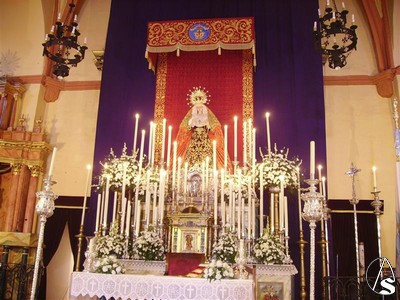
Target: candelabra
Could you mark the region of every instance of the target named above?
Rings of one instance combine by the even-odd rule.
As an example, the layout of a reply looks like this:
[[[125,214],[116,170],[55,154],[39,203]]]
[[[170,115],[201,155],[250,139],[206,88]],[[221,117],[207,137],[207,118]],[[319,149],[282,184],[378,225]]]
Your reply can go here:
[[[54,209],[54,201],[59,197],[52,192],[51,186],[56,183],[51,180],[51,176],[47,176],[49,177],[43,180],[44,184],[44,190],[36,193],[37,198],[38,196],[38,201],[36,205],[36,212],[39,217],[40,225],[38,241],[37,250],[35,260],[34,269],[33,280],[30,299],[34,300],[37,286],[39,267],[42,258],[44,234],[45,226],[47,219],[53,215]]]
[[[245,243],[243,239],[240,239],[239,241],[239,245],[238,254],[235,260],[236,260],[238,271],[238,275],[237,275],[239,279],[247,279],[248,277],[248,273],[246,270],[246,266],[247,260],[245,247],[244,243]]]
[[[349,171],[346,171],[346,175],[347,175],[351,176],[352,184],[352,198],[348,201],[353,205],[354,225],[355,246],[356,254],[356,265],[357,281],[360,286],[360,281],[359,262],[359,255],[358,234],[358,229],[357,210],[356,205],[358,204],[359,200],[356,196],[355,185],[355,175],[362,170],[360,169],[355,168],[354,164],[352,162]]]
[[[300,196],[304,203],[303,213],[302,216],[305,221],[309,222],[310,232],[310,289],[309,293],[310,295],[309,299],[314,300],[315,294],[315,233],[316,223],[321,220],[323,216],[322,205],[323,196],[316,191],[316,185],[319,181],[316,179],[309,179],[305,181],[309,186],[308,191]]]
[[[80,271],[81,260],[81,256],[83,241],[85,239],[84,230],[84,226],[82,225],[80,225],[80,229],[79,234],[75,236],[78,240],[77,253],[77,258],[75,267],[75,271]]]

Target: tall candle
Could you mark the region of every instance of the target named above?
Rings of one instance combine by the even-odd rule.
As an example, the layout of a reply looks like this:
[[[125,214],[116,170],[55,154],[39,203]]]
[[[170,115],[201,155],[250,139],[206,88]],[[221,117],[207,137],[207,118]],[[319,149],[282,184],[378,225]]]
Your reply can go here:
[[[172,130],[172,126],[170,126],[172,125],[168,126],[168,134],[167,151],[167,161],[166,166],[167,164],[167,170],[169,170],[170,164],[170,158],[171,146]]]
[[[124,162],[123,164],[123,168],[122,187],[121,192],[122,202],[123,204],[121,210],[122,214],[121,219],[121,226],[120,231],[122,235],[123,232],[125,223],[126,211],[126,199],[125,195],[126,187],[126,175],[128,164],[128,162]]]
[[[150,186],[150,177],[151,173],[149,169],[147,172],[146,181],[146,188],[145,205],[145,216],[146,224],[147,228],[149,224],[150,210],[150,199],[151,195]]]
[[[225,191],[224,187],[225,181],[224,171],[225,170],[221,169],[221,208],[222,226],[226,225],[225,224],[225,209],[224,211],[225,205],[225,201],[224,197]],[[214,175],[216,173],[217,171],[214,171]]]
[[[233,194],[233,183],[231,179],[229,182],[229,222],[233,231],[235,231],[235,214]]]
[[[49,179],[52,176],[53,172],[55,159],[57,151],[57,149],[55,146],[53,149],[50,165],[48,175]]]
[[[207,155],[205,162],[205,190],[208,190],[209,186],[209,165],[210,161],[209,163],[210,158]]]
[[[271,193],[270,196],[270,217],[271,221],[270,223],[271,233],[274,233],[275,228],[274,227],[274,219],[275,221],[274,212],[274,193]]]
[[[241,222],[241,218],[242,208],[241,204],[242,198],[242,190],[241,192],[242,186],[242,176],[240,168],[238,171],[237,169],[238,183],[238,202],[237,206],[238,206],[237,214],[237,218],[238,238],[241,238],[241,226],[242,228]]]
[[[215,172],[217,169],[217,160],[216,145],[216,140],[214,140],[212,141],[213,151],[213,171]]]
[[[112,218],[112,222],[114,223],[116,215],[117,199],[117,195],[119,194],[115,191],[114,193],[113,206]]]
[[[109,198],[110,180],[110,175],[106,175],[106,186],[104,203],[103,218],[103,227],[107,227],[108,210]]]
[[[97,202],[96,215],[95,232],[98,232],[99,224],[100,213],[101,207],[101,201],[102,195],[100,192],[98,195]]]
[[[159,218],[162,224],[164,216],[164,211],[165,193],[165,187],[166,171],[163,169],[161,169],[160,172],[160,185],[159,208],[159,213],[160,217]]]
[[[243,166],[246,166],[247,162],[247,123],[245,122],[243,122]]]
[[[182,158],[180,157],[178,157],[178,161],[177,174],[177,192],[179,195],[180,189],[181,174],[181,170]]]
[[[129,237],[130,233],[131,219],[131,208],[132,204],[130,200],[127,201],[127,206],[126,221],[125,236],[128,237]]]
[[[152,225],[154,226],[156,225],[157,215],[157,183],[154,183],[154,187],[153,200],[152,213],[153,211],[152,220]]]
[[[264,205],[263,184],[263,164],[260,164],[260,184],[259,182],[260,190],[260,204],[259,208],[260,212],[260,230],[259,234],[260,238],[263,234],[264,224]]]
[[[90,179],[91,169],[91,165],[87,165],[87,172],[86,183],[84,193],[84,198],[82,211],[81,222],[81,226],[85,225],[84,224],[85,215],[87,199],[88,189]]]
[[[312,141],[310,143],[310,179],[315,179],[315,143],[316,142]]]
[[[374,192],[377,188],[377,183],[376,172],[377,168],[374,166],[372,167],[373,179],[373,184]]]
[[[151,160],[151,166],[153,166],[154,165],[155,155],[156,136],[157,123],[153,123],[153,129],[152,142],[151,151],[152,149]]]
[[[251,232],[252,224],[251,219],[253,218],[252,214],[251,203],[251,180],[249,176],[248,181],[248,207],[247,211],[248,211],[247,217],[248,217],[247,223],[248,229],[248,239],[252,238],[251,237]]]
[[[152,150],[151,146],[152,148],[153,132],[153,121],[151,121],[150,124],[149,138],[148,143],[148,162],[151,163],[152,159],[151,154],[152,156]]]
[[[201,195],[202,205],[204,204],[204,200],[205,186],[205,162],[203,161],[201,165]]]
[[[252,133],[253,137],[252,138],[252,145],[253,143],[252,150],[252,163],[253,175],[255,172],[256,154],[256,128],[253,128]]]
[[[284,201],[283,205],[284,209],[284,224],[285,232],[285,236],[288,237],[289,230],[288,213],[288,207],[287,200],[287,196],[285,196],[283,197]]]
[[[132,151],[134,155],[136,151],[137,140],[138,128],[139,114],[135,114],[135,121],[134,136],[133,147]]]
[[[172,190],[173,192],[176,187],[175,185],[176,181],[176,176],[177,158],[177,141],[174,141],[173,144],[173,156],[172,173]]]
[[[298,185],[297,194],[298,192],[298,210],[299,224],[299,228],[301,232],[303,230],[302,221],[302,216],[301,199],[301,192],[300,175],[300,169],[298,166],[296,169],[297,173]]]
[[[217,225],[218,211],[218,171],[215,171],[214,174],[214,182],[213,180],[214,186],[214,225]]]
[[[145,137],[146,133],[145,130],[142,130],[141,139],[141,143],[139,155],[139,174],[141,174],[142,167],[143,163],[144,147]]]
[[[248,133],[247,135],[248,139],[247,144],[248,142],[248,148],[249,150],[248,155],[249,163],[252,163],[252,156],[253,152],[252,150],[253,142],[252,144],[253,134],[253,130],[252,121],[253,120],[249,119],[247,121],[248,125],[247,126]]]
[[[141,202],[138,200],[137,199],[135,206],[136,215],[135,228],[136,237],[140,236],[139,235],[140,229],[141,209]]]
[[[326,177],[323,176],[322,179],[322,194],[325,198],[326,196]]]
[[[166,130],[166,121],[165,117],[162,121],[162,141],[161,158],[161,162],[164,162],[165,154],[164,155],[165,151],[165,146]]]
[[[227,151],[228,137],[228,126],[226,125],[224,125],[224,169],[227,170],[227,155],[228,149]]]
[[[188,162],[185,162],[184,165],[184,172],[183,189],[184,197],[184,201],[186,201],[187,190],[188,174]]]
[[[238,161],[237,154],[237,146],[238,140],[237,142],[238,136],[238,117],[236,116],[234,116],[234,160],[235,162]]]
[[[270,155],[271,151],[271,144],[270,133],[270,129],[269,118],[270,114],[268,111],[266,114],[266,122],[267,138],[268,155]]]
[[[318,172],[319,188],[319,192],[322,192],[322,174],[321,176],[322,165],[319,165],[317,166]]]
[[[280,230],[283,230],[284,224],[284,209],[283,205],[284,197],[284,176],[281,176],[280,179],[280,190],[279,207],[279,216],[280,226]]]

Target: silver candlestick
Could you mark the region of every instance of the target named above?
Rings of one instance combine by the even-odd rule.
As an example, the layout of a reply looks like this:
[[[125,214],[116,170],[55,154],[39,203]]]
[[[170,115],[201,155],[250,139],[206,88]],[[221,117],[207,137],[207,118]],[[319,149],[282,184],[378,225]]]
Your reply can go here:
[[[314,300],[315,294],[315,233],[316,223],[322,219],[323,215],[323,208],[322,203],[324,196],[316,191],[316,186],[320,180],[314,179],[309,179],[304,181],[309,185],[308,192],[301,195],[301,198],[304,202],[304,204],[302,216],[305,221],[309,222],[310,230],[310,284],[309,299]]]
[[[355,176],[359,171],[360,173],[361,169],[357,169],[354,165],[352,162],[350,169],[344,174],[351,176],[352,184],[352,198],[348,201],[353,205],[354,225],[355,242],[356,258],[356,263],[357,281],[359,285],[360,283],[360,279],[359,260],[359,250],[358,233],[358,229],[357,210],[356,206],[359,202],[359,198],[358,200],[356,196],[355,185]]]
[[[381,234],[380,217],[381,213],[382,215],[382,211],[381,209],[383,205],[382,201],[379,199],[379,195],[380,191],[379,192],[375,186],[373,192],[371,192],[374,196],[374,201],[372,201],[371,206],[375,207],[374,208],[374,213],[376,217],[377,225],[377,231],[378,247],[378,251],[379,257],[382,257],[381,246]]]
[[[47,177],[49,178],[43,180],[44,184],[44,190],[36,193],[38,200],[36,207],[36,212],[39,216],[40,226],[38,241],[37,250],[35,259],[33,279],[31,292],[30,299],[34,300],[37,286],[39,266],[42,258],[44,234],[45,226],[47,219],[53,215],[54,209],[54,201],[59,197],[52,192],[51,187],[55,182],[51,180],[51,176]]]

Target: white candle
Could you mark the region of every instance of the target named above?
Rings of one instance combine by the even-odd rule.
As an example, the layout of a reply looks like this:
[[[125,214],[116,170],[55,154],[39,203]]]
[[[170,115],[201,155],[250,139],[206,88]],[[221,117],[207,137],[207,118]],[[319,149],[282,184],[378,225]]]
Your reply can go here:
[[[55,159],[57,151],[57,149],[55,146],[53,149],[50,165],[48,175],[49,179],[52,176],[53,172]]]
[[[172,135],[172,126],[170,126],[172,125],[168,126],[168,134],[167,151],[167,161],[166,166],[167,164],[167,170],[169,170],[170,162],[171,143]]]
[[[126,221],[125,236],[128,237],[129,237],[130,233],[131,219],[131,208],[132,204],[131,201],[127,201],[127,206]]]
[[[97,202],[96,215],[95,232],[98,232],[99,222],[101,206],[101,202],[102,194],[100,193],[99,192]]]
[[[248,178],[248,212],[247,216],[248,218],[247,222],[248,230],[248,239],[252,238],[251,237],[251,232],[252,224],[251,219],[253,218],[252,214],[251,203],[251,180],[252,179]]]
[[[113,206],[112,221],[114,223],[116,215],[117,200],[117,196],[118,194],[116,190],[114,193]]]
[[[237,145],[238,131],[237,133],[238,127],[237,129],[238,123],[238,117],[236,116],[234,116],[234,160],[235,162],[238,161],[237,154]]]
[[[299,228],[301,232],[303,230],[302,223],[302,217],[301,200],[301,192],[300,187],[301,189],[300,178],[300,168],[298,167],[296,169],[297,171],[298,187],[297,191],[298,195],[298,208],[299,224]]]
[[[218,211],[218,171],[214,172],[214,179],[213,184],[214,182],[214,225],[217,225]]]
[[[266,114],[266,122],[267,138],[268,155],[270,155],[271,151],[271,144],[270,133],[270,129],[269,118],[270,114],[268,111]]]
[[[152,139],[153,133],[153,121],[151,121],[150,124],[150,128],[148,144],[148,162],[151,163],[152,157],[151,158],[152,152],[152,141],[153,137]]]
[[[110,180],[110,175],[106,175],[106,186],[104,203],[103,218],[103,227],[107,227],[108,215],[108,210],[109,198]]]
[[[87,175],[85,188],[84,193],[84,198],[82,211],[81,222],[81,226],[85,225],[84,224],[85,215],[87,199],[88,189],[90,179],[91,169],[91,165],[87,165]]]
[[[322,192],[322,174],[321,176],[322,165],[319,165],[317,166],[318,172],[319,188],[319,192]]]
[[[182,158],[180,157],[178,157],[178,161],[177,174],[177,192],[179,195],[180,189],[181,174],[181,170]]]
[[[164,169],[161,169],[160,172],[160,187],[159,206],[159,213],[160,217],[159,218],[162,224],[163,221],[164,213],[165,189],[165,186],[166,172]]]
[[[209,186],[209,165],[210,161],[209,163],[210,158],[207,155],[205,162],[205,190],[208,190]]]
[[[323,175],[322,180],[322,194],[325,198],[326,196],[326,179]]]
[[[213,149],[213,171],[215,172],[217,169],[217,160],[216,145],[216,140],[214,140],[212,141]]]
[[[263,220],[264,212],[264,205],[263,184],[263,164],[261,164],[259,170],[260,168],[260,209],[259,207],[260,213],[260,230],[259,234],[260,238],[263,234],[264,224],[264,218]]]
[[[121,194],[122,198],[122,202],[123,204],[121,210],[122,214],[121,219],[121,226],[120,231],[122,235],[124,228],[125,224],[126,210],[126,199],[125,195],[126,187],[126,175],[128,164],[129,163],[125,162],[123,164],[123,170],[122,185]]]
[[[156,136],[156,132],[157,124],[155,123],[153,123],[153,127],[152,144],[152,148],[151,146],[152,152],[151,159],[151,163],[152,167],[154,165],[155,155]]]
[[[377,183],[376,172],[377,168],[374,166],[372,167],[373,179],[373,184],[374,192],[377,188]]]
[[[252,138],[252,145],[253,143],[252,150],[252,163],[253,175],[255,172],[256,154],[256,128],[253,128],[252,133],[253,137]]]
[[[285,196],[283,197],[284,201],[283,205],[284,209],[284,224],[285,232],[285,236],[288,237],[289,230],[288,215],[288,211],[287,196]]]
[[[281,176],[280,179],[280,189],[279,206],[279,212],[280,230],[282,231],[284,227],[284,208],[283,204],[284,200],[283,197],[284,199],[284,176]]]
[[[201,165],[201,195],[202,205],[204,204],[204,200],[205,186],[205,162],[203,161]]]
[[[185,162],[184,165],[184,174],[183,189],[184,197],[184,201],[186,201],[187,189],[188,173],[188,162]]]
[[[352,16],[352,23],[355,23],[355,17],[353,13]]]
[[[312,141],[310,143],[310,179],[315,179],[315,143],[316,142]]]
[[[345,4],[346,3],[342,2],[342,8],[345,9]]]
[[[149,169],[147,172],[146,183],[146,192],[145,201],[145,217],[147,228],[149,224],[150,210],[150,199],[151,195],[150,186],[150,177],[151,173]]]
[[[141,174],[141,172],[143,164],[144,147],[145,137],[146,134],[145,130],[142,130],[141,139],[141,143],[139,155],[139,174]]]
[[[155,191],[153,195],[153,204],[152,209],[153,213],[152,220],[152,225],[154,226],[156,225],[157,215],[157,183],[154,183],[154,191]]]
[[[84,43],[86,46],[87,42],[87,37],[85,37],[84,39]]]
[[[245,122],[243,122],[243,166],[246,166],[247,162],[247,123]]]
[[[313,31],[317,31],[317,23],[315,20],[314,23]]]
[[[133,147],[133,151],[132,149],[133,154],[135,154],[137,149],[136,150],[137,140],[138,128],[139,114],[135,114],[135,121],[134,136]]]
[[[248,153],[248,158],[250,165],[252,162],[252,153],[253,155],[252,147],[253,145],[252,140],[253,136],[252,132],[252,121],[253,120],[249,119],[247,121],[247,131],[248,142],[247,140],[249,152]]]
[[[237,169],[238,183],[238,201],[237,220],[238,236],[240,239],[242,234],[241,231],[242,225],[241,223],[242,205],[242,190],[241,192],[242,186],[242,174],[240,168],[238,171]]]
[[[161,161],[163,164],[164,160],[165,156],[164,157],[165,150],[165,146],[166,130],[166,119],[164,118],[162,122],[162,142],[161,157]]]
[[[229,210],[228,219],[232,230],[234,231],[235,227],[235,223],[234,208],[233,191],[233,183],[231,179],[229,182]]]
[[[228,126],[226,125],[224,125],[224,169],[227,170],[227,155],[228,133]]]
[[[221,169],[221,210],[222,222],[222,226],[226,225],[225,224],[225,204],[224,193],[225,193],[224,189],[225,179],[224,175],[224,171],[225,170]],[[215,174],[217,171],[214,171],[214,175]]]
[[[136,237],[138,237],[139,236],[140,228],[141,208],[141,204],[139,200],[137,200],[135,206],[136,215],[136,219],[135,223],[136,225],[135,229]]]
[[[272,192],[270,195],[270,216],[271,222],[270,226],[271,230],[271,233],[274,233],[274,195]]]
[[[174,192],[176,180],[176,175],[177,157],[177,141],[174,141],[173,144],[173,157],[172,174],[172,189]]]

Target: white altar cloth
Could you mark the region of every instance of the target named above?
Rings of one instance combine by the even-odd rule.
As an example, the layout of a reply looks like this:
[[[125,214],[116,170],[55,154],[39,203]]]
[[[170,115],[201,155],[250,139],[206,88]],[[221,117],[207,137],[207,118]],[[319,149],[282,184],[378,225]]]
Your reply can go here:
[[[81,272],[73,272],[71,276],[70,291],[70,300],[98,297],[105,296],[106,300],[112,297],[116,299],[126,300],[161,299],[165,300],[174,299],[193,299],[200,300],[227,299],[236,299],[240,300],[249,299],[254,299],[253,279],[226,279],[210,282],[203,278],[193,278],[170,276],[138,275],[126,274],[115,275]]]

